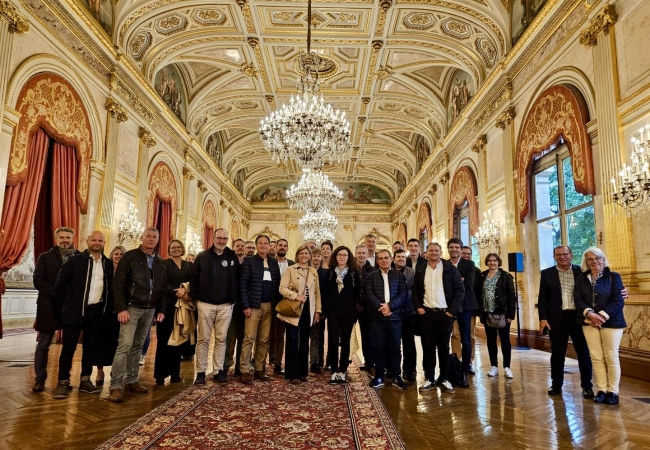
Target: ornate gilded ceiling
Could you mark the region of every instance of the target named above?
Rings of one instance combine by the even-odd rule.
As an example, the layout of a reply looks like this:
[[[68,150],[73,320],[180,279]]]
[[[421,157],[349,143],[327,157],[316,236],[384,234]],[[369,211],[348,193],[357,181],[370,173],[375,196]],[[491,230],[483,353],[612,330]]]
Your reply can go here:
[[[341,186],[345,183],[369,183],[385,188],[393,201],[418,170],[428,153],[447,132],[453,121],[508,49],[510,21],[502,0],[418,0],[382,1],[354,0],[345,2],[315,1],[313,8],[312,48],[325,58],[320,89],[334,107],[345,111],[352,123],[353,150],[350,161],[325,168],[332,180]],[[307,1],[278,1],[122,0],[116,4],[114,42],[132,59],[170,107],[247,198],[263,185],[297,180],[299,169],[293,165],[274,165],[261,144],[258,134],[259,121],[288,99],[295,90],[299,70],[295,59],[306,46]]]

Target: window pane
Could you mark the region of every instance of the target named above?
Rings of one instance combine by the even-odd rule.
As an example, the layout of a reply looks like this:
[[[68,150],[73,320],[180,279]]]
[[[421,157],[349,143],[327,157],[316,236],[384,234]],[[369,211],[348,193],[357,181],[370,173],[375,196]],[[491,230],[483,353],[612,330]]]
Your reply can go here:
[[[537,220],[542,219],[559,213],[558,175],[557,170],[557,166],[554,165],[535,175],[535,192],[536,210]]]
[[[561,233],[560,218],[554,218],[538,224],[538,244],[540,263],[540,271],[552,266],[556,263],[553,258],[553,249],[557,246],[561,245]]]
[[[589,206],[567,214],[567,226],[568,244],[572,249],[574,256],[572,261],[576,264],[580,264],[583,252],[588,248],[596,244],[596,235],[594,211],[593,205]]]
[[[469,218],[470,217],[466,216],[460,219],[460,231],[459,236],[461,240],[462,240],[464,245],[468,245],[470,236],[469,225]]]
[[[592,195],[583,195],[575,191],[575,187],[570,156],[562,161],[565,192],[565,199],[566,209],[571,209],[580,205],[592,201]]]

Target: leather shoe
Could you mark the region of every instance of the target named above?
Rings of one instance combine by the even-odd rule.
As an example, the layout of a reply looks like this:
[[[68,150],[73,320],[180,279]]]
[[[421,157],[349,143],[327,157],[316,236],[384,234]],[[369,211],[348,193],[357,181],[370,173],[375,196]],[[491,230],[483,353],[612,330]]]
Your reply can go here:
[[[270,378],[266,375],[264,371],[255,371],[254,376],[254,378],[258,380],[263,382],[267,382],[270,381]]]
[[[123,401],[122,389],[111,389],[110,394],[108,398],[108,401],[116,403],[118,403]]]
[[[462,374],[458,384],[459,387],[464,388],[469,388],[470,385],[467,378],[467,374],[466,372],[462,372]]]
[[[284,374],[284,370],[282,369],[281,365],[275,365],[274,370],[274,374],[278,375],[282,375]]]
[[[593,391],[594,390],[590,388],[582,390],[582,394],[584,399],[593,399],[595,396]]]
[[[137,382],[129,384],[126,384],[126,388],[129,392],[138,393],[144,394],[149,393],[149,389],[141,385]]]
[[[553,386],[548,389],[548,395],[553,396],[557,396],[562,394],[562,388],[553,387]],[[593,396],[593,393],[592,394]]]
[[[468,369],[467,372],[470,375],[475,375],[475,370],[472,364],[470,364]]]
[[[615,405],[619,403],[619,398],[618,394],[612,392],[608,392],[605,396],[605,403],[608,405]]]
[[[244,384],[251,384],[253,380],[252,379],[250,373],[244,372],[241,377],[241,382]]]
[[[300,381],[305,383],[308,382],[308,377],[300,377]]]
[[[41,379],[37,379],[32,389],[33,392],[36,393],[43,392],[45,387],[45,380]]]
[[[602,391],[598,391],[594,398],[594,403],[604,403],[605,401],[606,394]]]
[[[300,379],[292,379],[291,381],[290,379],[290,384],[295,385],[299,385],[301,383]]]
[[[316,364],[312,364],[310,368],[310,371],[311,373],[320,374],[322,373],[320,367]]]

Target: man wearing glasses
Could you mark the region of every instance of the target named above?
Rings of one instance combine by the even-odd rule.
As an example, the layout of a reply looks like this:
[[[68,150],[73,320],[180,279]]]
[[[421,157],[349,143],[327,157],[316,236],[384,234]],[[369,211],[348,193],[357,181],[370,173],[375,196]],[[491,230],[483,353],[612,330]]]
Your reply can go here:
[[[197,376],[194,384],[206,384],[206,373],[208,362],[208,350],[212,331],[215,330],[215,341],[213,357],[213,368],[214,372],[213,381],[223,384],[227,382],[224,366],[227,342],[227,335],[231,320],[234,306],[238,299],[239,285],[238,281],[239,259],[234,251],[227,247],[228,235],[226,229],[220,228],[214,232],[214,242],[212,247],[200,253],[193,264],[190,282],[190,296],[197,301],[198,317],[198,335],[196,349]]]

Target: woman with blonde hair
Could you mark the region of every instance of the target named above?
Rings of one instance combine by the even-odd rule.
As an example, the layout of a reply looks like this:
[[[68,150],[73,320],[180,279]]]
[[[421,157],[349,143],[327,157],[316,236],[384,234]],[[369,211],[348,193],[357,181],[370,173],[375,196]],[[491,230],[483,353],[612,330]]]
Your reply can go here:
[[[293,305],[297,311],[296,318],[278,312],[277,318],[286,322],[285,367],[285,379],[296,385],[307,381],[309,366],[309,337],[311,326],[319,322],[321,311],[321,298],[318,271],[309,265],[311,258],[311,251],[305,244],[298,248],[295,255],[296,263],[292,266],[288,267],[281,279],[279,290],[284,299],[292,303],[299,302]]]
[[[621,292],[623,288],[622,280],[619,274],[610,270],[608,261],[602,250],[596,247],[590,247],[583,253],[581,266],[583,273],[575,280],[574,297],[575,303],[578,314],[578,321],[583,324],[583,329],[591,357],[595,381],[598,390],[593,402],[614,405],[619,403],[618,393],[621,374],[619,358],[619,347],[626,324],[623,312],[624,302]]]

